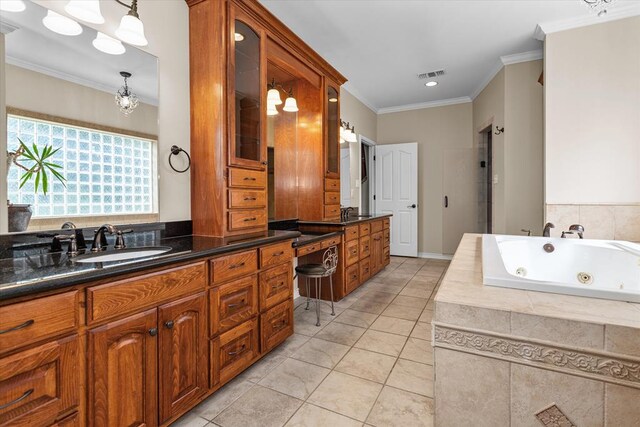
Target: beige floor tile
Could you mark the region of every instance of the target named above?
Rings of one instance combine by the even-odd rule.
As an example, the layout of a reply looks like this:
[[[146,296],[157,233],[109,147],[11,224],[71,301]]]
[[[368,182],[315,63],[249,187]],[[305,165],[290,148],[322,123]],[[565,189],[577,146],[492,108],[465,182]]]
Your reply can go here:
[[[170,425],[173,427],[203,427],[210,423],[209,421],[197,415],[193,412],[188,412],[172,424]]]
[[[366,328],[370,327],[375,320],[378,316],[377,314],[370,313],[348,309],[335,318],[335,322],[347,324],[360,327]]]
[[[329,323],[321,332],[316,335],[316,338],[351,346],[362,336],[366,329],[340,323]]]
[[[413,307],[409,307],[392,303],[383,311],[382,315],[390,317],[394,317],[409,320],[417,321],[420,316],[422,312],[422,308]]]
[[[413,330],[410,335],[410,337],[431,341],[432,339],[432,327],[431,323],[423,322],[417,322]]]
[[[302,307],[295,310],[294,320],[295,330],[296,333],[308,336],[313,336],[320,332],[320,330],[335,318],[332,316],[323,316],[320,327],[316,326],[317,317],[316,316],[315,310],[311,309],[307,311]]]
[[[352,419],[336,413],[305,402],[302,406],[289,421],[286,425],[288,427],[356,427],[362,426],[361,422]]]
[[[335,370],[362,378],[384,384],[396,361],[395,357],[369,351],[353,347],[335,368]]]
[[[428,309],[425,309],[421,314],[418,320],[420,322],[428,323],[432,322],[433,316],[433,311]]]
[[[224,427],[235,427],[239,426],[258,427],[281,427],[293,415],[302,404],[302,401],[270,389],[257,385],[242,396],[218,416],[214,419],[214,423]]]
[[[287,357],[283,355],[275,354],[272,353],[267,355],[250,367],[237,377],[242,380],[257,383],[272,370],[287,359]]]
[[[328,368],[333,368],[348,351],[350,346],[314,338],[312,338],[306,343],[291,356],[292,358]]]
[[[395,294],[373,290],[368,290],[359,296],[359,300],[371,301],[378,303],[390,303],[395,298]]]
[[[372,330],[368,330],[358,341],[355,345],[356,348],[360,348],[397,357],[400,353],[407,339],[406,337],[394,334]]]
[[[386,284],[393,286],[397,286],[406,285],[413,276],[413,274],[398,274],[397,270],[383,278],[380,282]]]
[[[434,407],[432,399],[412,393],[394,388],[385,386],[379,396],[371,412],[366,421],[370,425],[378,427],[395,427],[400,426],[423,427],[432,427],[434,424]]]
[[[261,385],[302,400],[306,399],[328,374],[330,369],[325,368],[298,360],[289,358],[264,377],[259,383]]]
[[[239,378],[236,378],[221,388],[208,398],[193,409],[193,412],[197,415],[208,420],[212,420],[237,399],[255,385],[249,381],[243,381]]]
[[[406,286],[400,293],[399,295],[414,297],[423,298],[429,298],[433,291],[428,288],[422,287],[412,287]]]
[[[433,365],[433,349],[430,341],[423,340],[415,338],[409,338],[399,358],[432,365]]]
[[[406,336],[409,336],[416,322],[412,321],[393,317],[380,316],[370,327],[370,329]]]
[[[304,344],[310,339],[310,337],[302,334],[294,333],[293,335],[286,339],[287,340],[272,351],[273,354],[278,354],[286,356],[290,356],[296,351]]]
[[[367,416],[374,404],[379,393],[382,388],[381,384],[359,378],[349,375],[333,371],[325,379],[309,398],[308,402],[347,416],[364,422]]]
[[[388,305],[387,303],[378,303],[370,301],[362,300],[360,299],[351,305],[350,309],[353,310],[366,312],[376,314],[381,314],[385,310]]]
[[[433,397],[433,368],[432,366],[407,360],[399,359],[392,371],[387,381],[387,385],[418,394],[429,397]]]
[[[426,305],[428,301],[427,299],[407,296],[398,295],[393,301],[393,304],[401,305],[414,308],[418,308],[423,309]]]
[[[398,294],[404,287],[404,285],[391,285],[383,282],[383,278],[372,281],[368,289],[383,292],[394,294]]]

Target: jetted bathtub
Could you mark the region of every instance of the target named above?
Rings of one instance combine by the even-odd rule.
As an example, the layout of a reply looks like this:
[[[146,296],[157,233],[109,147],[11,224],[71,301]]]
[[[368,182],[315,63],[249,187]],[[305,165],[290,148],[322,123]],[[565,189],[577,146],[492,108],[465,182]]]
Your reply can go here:
[[[640,245],[631,242],[583,239],[570,239],[496,235],[483,235],[482,247],[483,285],[583,296],[640,303]]]

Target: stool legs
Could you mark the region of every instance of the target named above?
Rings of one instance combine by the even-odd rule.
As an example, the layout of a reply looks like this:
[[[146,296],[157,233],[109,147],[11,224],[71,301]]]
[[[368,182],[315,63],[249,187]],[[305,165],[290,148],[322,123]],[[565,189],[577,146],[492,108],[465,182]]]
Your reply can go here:
[[[334,316],[335,316],[334,305],[333,288],[332,281],[332,275],[329,275],[330,288],[331,306],[332,310],[331,315]]]
[[[316,326],[320,327],[320,289],[321,283],[320,285],[321,278],[315,278],[315,282],[316,300],[315,302],[316,308],[317,321]]]
[[[310,290],[309,277],[307,276],[305,276],[306,294],[306,305],[305,310],[309,310],[310,298]]]

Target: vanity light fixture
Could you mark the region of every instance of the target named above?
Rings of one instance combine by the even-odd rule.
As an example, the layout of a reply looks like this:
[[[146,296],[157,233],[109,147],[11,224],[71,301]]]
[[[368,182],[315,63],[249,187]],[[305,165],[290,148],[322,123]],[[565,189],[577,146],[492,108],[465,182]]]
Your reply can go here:
[[[275,105],[268,105],[267,108],[267,116],[274,116],[280,113],[277,110]]]
[[[600,17],[606,15],[607,9],[615,0],[579,0],[585,4],[595,13]]]
[[[348,122],[343,122],[345,121],[340,120],[340,140],[347,142],[357,142],[357,136],[355,132],[355,127]]]
[[[95,24],[102,24],[106,21],[101,13],[99,0],[70,0],[65,7],[65,11],[72,16],[82,21]]]
[[[287,92],[281,85],[276,83],[275,79],[272,79],[272,82],[268,84],[267,101],[267,115],[271,116],[279,114],[275,106],[283,104],[280,95],[280,91],[286,93],[287,97],[282,111],[289,112],[295,112],[299,111],[296,100],[293,96],[293,89],[290,88]]]
[[[298,112],[299,110],[297,106],[297,102],[293,95],[291,88],[289,92],[288,91],[288,96],[285,101],[284,108],[283,106],[283,111],[290,112]]]
[[[267,94],[267,105],[268,109],[272,106],[275,108],[276,105],[281,105],[282,101],[280,96],[280,92],[276,86],[275,79],[268,86],[269,88]]]
[[[0,11],[7,12],[21,12],[25,10],[26,6],[23,0],[2,0],[0,3]]]
[[[80,24],[74,20],[50,10],[48,10],[46,15],[42,21],[45,27],[56,33],[67,36],[76,36],[82,33],[83,30]]]
[[[119,55],[123,54],[127,51],[124,46],[120,41],[105,34],[101,32],[97,32],[97,36],[92,43],[95,48],[105,53],[113,55]]]
[[[124,16],[122,18],[119,26],[115,33],[118,38],[123,41],[132,45],[139,46],[145,46],[149,44],[144,34],[144,26],[142,22],[139,18],[139,15],[137,9],[137,0],[132,0],[130,6],[119,0],[114,0],[118,3],[130,9],[128,13]]]
[[[425,86],[429,87],[433,87],[439,84],[437,83],[439,82],[434,81],[430,81],[425,83]]]
[[[115,102],[119,107],[121,112],[127,116],[133,112],[133,110],[139,105],[138,97],[132,92],[128,86],[127,79],[133,75],[130,73],[125,71],[121,71],[120,74],[124,79],[124,85],[118,91],[115,96]]]
[[[234,34],[234,39],[236,42],[240,42],[244,40],[244,38],[245,38],[243,34],[236,32]]]

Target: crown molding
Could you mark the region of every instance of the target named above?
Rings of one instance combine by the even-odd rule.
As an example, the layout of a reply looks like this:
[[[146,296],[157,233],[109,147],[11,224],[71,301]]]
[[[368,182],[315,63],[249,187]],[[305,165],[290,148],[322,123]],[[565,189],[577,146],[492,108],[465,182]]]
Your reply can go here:
[[[76,84],[95,89],[113,95],[118,88],[114,89],[113,87],[91,80],[86,79],[46,67],[27,61],[7,55],[6,58],[6,63],[12,65],[63,80]],[[158,101],[142,96],[138,95],[140,102],[158,107]]]
[[[386,114],[414,110],[446,106],[467,103],[472,101],[471,97],[465,96],[463,97],[453,98],[419,103],[409,104],[397,106],[381,108],[378,110],[378,114]]]
[[[348,92],[363,104],[369,109],[376,114],[378,114],[378,108],[376,107],[355,88],[351,82],[347,82],[340,87]]]
[[[525,52],[509,55],[501,56],[500,60],[503,65],[508,65],[537,60],[543,59],[543,51],[541,49]]]
[[[609,22],[617,20],[636,16],[640,16],[640,3],[633,3],[624,5],[616,4],[611,7],[604,16],[598,16],[592,13],[588,16],[578,17],[560,21],[556,21],[538,24],[534,32],[534,37],[544,42],[546,35],[557,32],[587,26]]]
[[[497,60],[490,72],[473,91],[470,97],[473,101],[478,96],[495,77],[500,71],[504,66],[503,62],[501,60]]]

